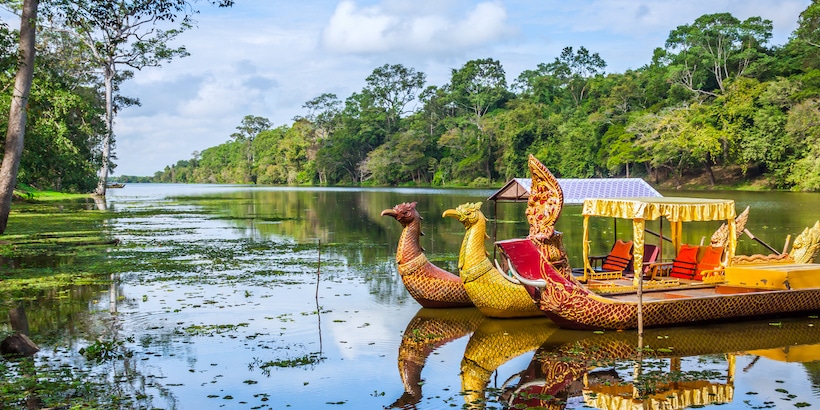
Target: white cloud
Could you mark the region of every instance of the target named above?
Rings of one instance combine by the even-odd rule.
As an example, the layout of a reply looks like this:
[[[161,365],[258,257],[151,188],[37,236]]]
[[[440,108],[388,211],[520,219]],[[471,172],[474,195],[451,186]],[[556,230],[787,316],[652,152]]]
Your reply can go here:
[[[463,15],[456,13],[449,13],[446,8],[421,7],[415,10],[399,7],[394,2],[365,7],[360,7],[352,0],[345,0],[339,3],[322,34],[322,44],[325,49],[338,53],[381,53],[407,50],[408,51],[432,53],[458,50],[485,45],[504,38],[512,31],[507,25],[507,12],[501,2],[481,2]]]

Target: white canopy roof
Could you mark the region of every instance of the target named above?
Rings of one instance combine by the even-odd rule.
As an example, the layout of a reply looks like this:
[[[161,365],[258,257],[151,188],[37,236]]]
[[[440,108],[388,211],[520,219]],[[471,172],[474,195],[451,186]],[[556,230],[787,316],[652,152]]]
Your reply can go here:
[[[644,180],[639,178],[600,178],[578,179],[567,179],[557,178],[563,192],[564,204],[582,204],[586,198],[611,198],[662,197],[662,195]],[[532,182],[530,178],[514,178],[509,181],[500,189],[487,199],[493,201],[526,201],[531,191]]]

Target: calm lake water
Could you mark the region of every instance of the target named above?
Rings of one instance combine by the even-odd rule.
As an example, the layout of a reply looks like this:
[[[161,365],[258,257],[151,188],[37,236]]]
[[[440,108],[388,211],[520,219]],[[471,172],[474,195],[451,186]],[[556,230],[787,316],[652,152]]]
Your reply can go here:
[[[500,239],[527,235],[523,203],[487,203],[492,190],[287,188],[197,185],[128,184],[124,189],[110,189],[106,204],[112,215],[106,228],[121,244],[108,250],[109,260],[127,262],[107,289],[77,289],[25,304],[33,339],[41,345],[37,360],[63,361],[76,366],[94,366],[145,408],[184,409],[223,408],[271,409],[298,408],[382,409],[387,408],[443,409],[468,407],[467,402],[483,402],[486,408],[591,408],[632,408],[632,393],[649,394],[662,408],[683,408],[682,404],[739,409],[819,407],[820,401],[820,320],[813,316],[646,331],[641,358],[634,355],[638,340],[632,332],[587,332],[558,330],[548,319],[487,320],[476,309],[423,310],[405,291],[394,260],[401,225],[379,212],[402,202],[417,201],[426,234],[421,240],[429,260],[454,273],[464,228],[457,220],[440,218],[443,211],[466,202],[484,201],[484,214],[496,220],[495,235]],[[819,194],[703,191],[684,195],[735,199],[739,212],[751,205],[748,229],[776,250],[820,217]],[[559,224],[573,265],[580,264],[581,206],[565,206]],[[127,357],[94,365],[76,352],[96,340],[118,340]],[[627,223],[614,228],[610,221],[595,226],[601,253],[613,231],[630,232]],[[684,239],[691,243],[707,240],[718,224],[699,226]],[[770,253],[762,245],[743,236],[737,253]],[[672,398],[664,389],[673,385],[686,392]],[[67,309],[59,300],[78,300],[81,308]],[[9,324],[0,317],[0,330],[9,330]]]

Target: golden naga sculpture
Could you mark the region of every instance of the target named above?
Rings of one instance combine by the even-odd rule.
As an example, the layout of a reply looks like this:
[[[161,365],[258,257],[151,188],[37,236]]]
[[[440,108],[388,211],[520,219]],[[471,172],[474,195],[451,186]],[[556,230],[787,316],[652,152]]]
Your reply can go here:
[[[442,217],[452,217],[458,219],[464,226],[466,230],[459,254],[459,272],[466,291],[475,306],[486,316],[500,318],[543,316],[530,296],[518,281],[499,272],[490,260],[485,245],[487,219],[481,210],[481,202],[463,204],[454,209],[445,210]]]
[[[710,240],[710,245],[714,247],[726,247],[729,240],[729,228],[727,223],[723,223],[713,234]],[[736,234],[736,239],[740,238],[744,232],[748,219],[750,208],[747,206],[744,211],[735,218]]]
[[[812,263],[820,250],[820,221],[817,221],[813,227],[809,228],[805,228],[801,234],[795,238],[791,252],[788,254],[794,258],[795,263]]]
[[[381,216],[390,216],[396,219],[403,227],[396,253],[396,259],[403,283],[412,297],[424,307],[433,308],[441,308],[464,307],[473,305],[459,277],[434,265],[428,261],[419,242],[420,238],[423,234],[421,230],[421,217],[416,209],[416,202],[399,204],[390,209],[386,209],[381,212]]]
[[[806,227],[802,233],[795,238],[791,251],[787,253],[779,254],[771,254],[737,255],[731,260],[735,264],[762,264],[773,263],[812,264],[820,250],[820,221],[817,221],[813,227]]]
[[[562,233],[555,231],[554,227],[563,207],[563,192],[557,180],[551,172],[539,161],[533,155],[529,155],[528,163],[532,178],[531,192],[528,201],[528,206],[526,210],[526,216],[530,226],[530,232],[528,238],[538,245],[541,253],[558,272],[571,278],[571,271],[566,252],[563,246]]]

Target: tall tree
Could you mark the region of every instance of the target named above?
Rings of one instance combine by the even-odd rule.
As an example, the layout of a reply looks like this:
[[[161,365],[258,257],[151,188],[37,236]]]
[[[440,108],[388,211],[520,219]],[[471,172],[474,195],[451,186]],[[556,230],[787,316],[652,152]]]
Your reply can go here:
[[[729,13],[718,13],[699,16],[692,25],[682,25],[671,31],[666,41],[666,48],[671,51],[678,51],[673,61],[677,68],[676,81],[690,90],[701,93],[714,95],[707,83],[711,80],[721,92],[725,91],[725,81],[734,76],[742,75],[751,63],[764,55],[763,48],[772,36],[772,22],[758,17],[751,17],[741,22]]]
[[[241,122],[241,125],[236,127],[238,132],[231,134],[231,138],[241,144],[244,148],[246,160],[246,173],[245,182],[256,183],[257,177],[253,169],[255,163],[254,146],[254,139],[262,132],[270,129],[272,125],[271,121],[264,117],[250,115],[246,115]]]
[[[812,2],[800,15],[798,19],[798,28],[794,31],[794,36],[797,40],[805,43],[817,48],[820,48],[820,0],[812,0]]]
[[[7,226],[13,196],[13,192],[17,182],[17,178],[24,142],[24,137],[26,125],[26,107],[32,84],[34,67],[37,15],[39,0],[24,0],[22,8],[19,47],[19,58],[10,107],[8,126],[5,143],[4,154],[0,168],[0,234],[4,233]]]
[[[415,100],[419,91],[424,86],[426,75],[422,72],[418,72],[412,68],[408,68],[400,64],[391,65],[386,64],[377,68],[367,77],[365,90],[373,95],[376,103],[386,111],[386,132],[391,135],[396,129],[399,118],[405,113],[405,108],[411,101]]]
[[[338,115],[342,109],[342,103],[334,93],[324,93],[319,96],[312,99],[304,103],[302,107],[308,110],[308,114],[304,117],[313,124],[317,132],[321,136],[318,138],[323,138],[332,133],[338,124]],[[294,118],[297,122],[300,118]]]
[[[453,100],[458,106],[466,108],[470,115],[470,121],[475,127],[477,131],[465,130],[461,135],[475,136],[477,143],[468,145],[477,149],[466,156],[467,160],[481,165],[486,175],[487,181],[492,181],[493,165],[493,134],[485,132],[484,117],[490,110],[502,106],[511,95],[507,89],[507,85],[505,72],[500,62],[491,58],[470,60],[461,69],[452,69],[451,84]]]
[[[461,69],[452,69],[451,86],[454,101],[462,107],[467,108],[472,115],[472,121],[479,129],[483,129],[482,120],[489,110],[499,106],[508,98],[509,94],[507,87],[505,72],[500,62],[491,58],[470,60]]]
[[[789,182],[793,183],[795,188],[806,191],[820,191],[820,100],[807,100],[795,106],[790,112],[787,127],[787,131],[791,138],[795,140],[798,146],[803,146],[805,151],[800,159],[795,162],[790,173],[787,178]]]
[[[586,96],[588,89],[589,78],[602,73],[606,66],[606,62],[600,57],[598,53],[591,53],[586,48],[582,46],[574,53],[572,47],[565,47],[562,51],[561,55],[555,59],[553,63],[547,66],[547,71],[559,78],[566,87],[570,93],[576,106],[580,106]]]
[[[136,69],[160,66],[162,62],[169,62],[174,58],[188,55],[185,47],[171,48],[168,43],[193,25],[193,15],[198,12],[192,5],[199,0],[50,0],[56,5],[55,12],[65,25],[74,29],[89,49],[95,63],[102,72],[106,105],[106,121],[107,131],[102,144],[102,161],[96,193],[105,196],[107,178],[110,171],[112,149],[114,142],[113,122],[115,113],[115,90],[120,66]],[[208,0],[213,4],[223,7],[231,6],[234,0]],[[180,21],[177,29],[163,30],[161,26]]]

